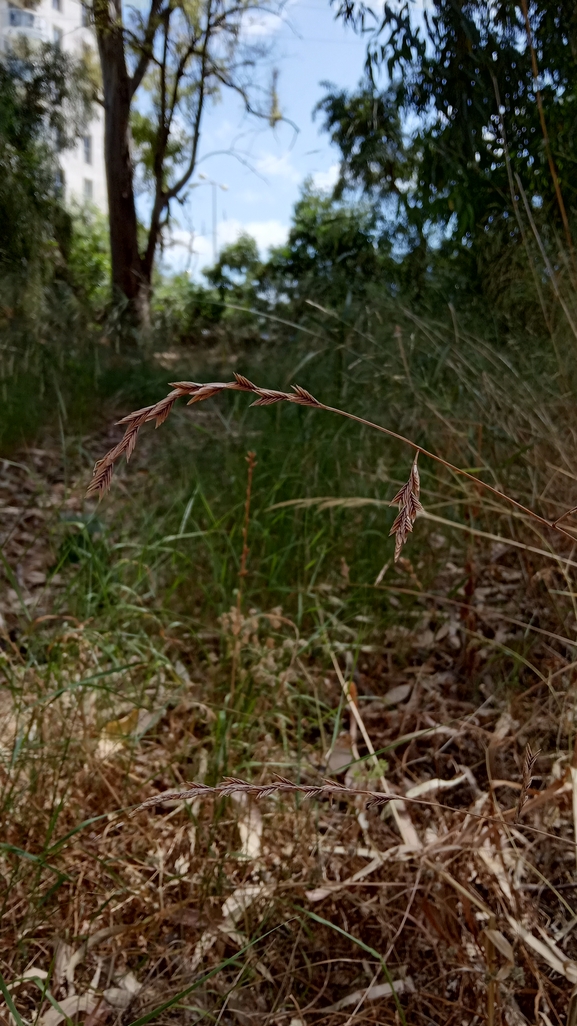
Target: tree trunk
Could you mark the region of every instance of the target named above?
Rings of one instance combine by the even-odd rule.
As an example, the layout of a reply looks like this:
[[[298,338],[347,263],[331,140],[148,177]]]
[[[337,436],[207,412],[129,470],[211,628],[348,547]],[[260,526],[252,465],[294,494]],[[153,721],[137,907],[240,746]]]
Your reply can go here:
[[[104,148],[109,214],[109,224],[113,288],[127,298],[140,323],[146,323],[148,314],[150,283],[150,268],[144,266],[139,253],[137,223],[133,182],[133,169],[130,148],[130,114],[132,94],[132,85],[125,63],[121,0],[97,0],[94,4],[94,16],[102,73],[104,108]]]

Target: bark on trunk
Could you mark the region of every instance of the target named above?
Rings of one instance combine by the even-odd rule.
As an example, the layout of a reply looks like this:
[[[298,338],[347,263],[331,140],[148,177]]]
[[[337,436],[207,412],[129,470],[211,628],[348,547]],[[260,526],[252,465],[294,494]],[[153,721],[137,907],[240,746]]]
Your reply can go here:
[[[145,268],[139,253],[137,225],[133,181],[133,169],[130,150],[130,112],[133,87],[125,63],[121,0],[110,4],[105,0],[94,3],[95,23],[102,73],[104,108],[104,149],[107,185],[113,287],[126,297],[134,309],[139,321],[146,321],[150,286],[150,267]]]

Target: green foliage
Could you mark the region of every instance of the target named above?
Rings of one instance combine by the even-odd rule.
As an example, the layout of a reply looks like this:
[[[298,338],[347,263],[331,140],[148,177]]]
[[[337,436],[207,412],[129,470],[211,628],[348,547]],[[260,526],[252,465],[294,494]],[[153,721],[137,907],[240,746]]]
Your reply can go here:
[[[544,0],[534,0],[529,7],[529,31],[539,71],[538,81],[534,81],[528,34],[521,7],[512,1],[493,5],[477,0],[456,4],[448,0],[434,0],[424,19],[407,0],[385,4],[385,18],[379,20],[369,51],[369,77],[356,96],[336,90],[321,103],[326,126],[342,153],[341,186],[358,187],[402,201],[407,218],[424,230],[466,242],[493,231],[516,242],[519,229],[515,221],[513,195],[519,193],[513,176],[518,172],[530,202],[545,213],[543,220],[561,227],[561,217],[538,109],[539,89],[553,159],[566,206],[572,209],[577,201],[574,170],[577,162],[577,105],[574,85],[577,73],[577,20],[574,4],[564,0],[553,5]],[[341,15],[367,27],[370,12],[366,6],[347,2],[340,7]],[[378,67],[383,61],[393,84],[381,93],[375,84]]]
[[[135,149],[135,155],[138,161],[141,180],[147,189],[154,188],[155,174],[158,164],[160,144],[158,127],[153,117],[137,109],[133,109],[131,113],[131,134]],[[182,160],[185,149],[185,137],[183,132],[176,132],[168,138],[161,165],[162,178],[161,183],[164,189],[174,182],[176,166]]]
[[[405,182],[409,179],[415,163],[409,160],[410,154],[402,122],[403,90],[399,85],[380,93],[368,86],[351,95],[345,90],[337,90],[326,82],[327,88],[332,89],[315,108],[315,114],[321,111],[325,118],[324,126],[331,136],[331,141],[340,149],[342,157],[339,179],[335,188],[335,196],[340,198],[347,189],[356,189],[360,184],[367,193],[400,199],[403,195],[398,180]]]
[[[242,233],[236,241],[224,247],[215,266],[204,271],[204,275],[212,286],[217,289],[222,299],[229,297],[237,303],[256,301],[259,278],[261,271],[261,263],[256,241],[246,233]]]
[[[310,184],[306,184],[301,197],[295,206],[292,225],[286,245],[273,250],[270,258],[262,273],[262,284],[273,289],[278,296],[285,296],[297,302],[312,297],[340,305],[350,296],[362,296],[371,282],[377,280],[387,283],[387,272],[392,273],[393,269],[389,242],[383,231],[383,225],[375,205],[365,204],[349,205],[335,200],[327,194],[316,192]]]
[[[91,209],[83,208],[73,212],[73,229],[68,254],[68,272],[69,280],[77,295],[93,309],[102,310],[110,299],[110,253],[107,218],[95,208]]]
[[[191,280],[186,272],[159,280],[155,289],[152,307],[156,336],[164,345],[167,340],[181,342],[199,341],[206,340],[206,333],[210,336],[222,317],[223,309],[217,292],[205,288]]]
[[[63,207],[54,140],[61,149],[74,145],[89,112],[89,102],[80,66],[74,63],[69,56],[52,47],[45,47],[37,52],[23,52],[0,63],[0,266],[2,270],[4,301],[15,306],[25,284],[27,293],[48,281],[67,256],[71,240],[71,218]]]
[[[25,152],[36,144],[43,143],[47,145],[56,138],[60,149],[73,146],[82,131],[90,112],[90,85],[85,78],[83,66],[58,48],[45,45],[39,50],[23,50],[7,56],[0,66],[1,103],[0,108],[0,132],[3,142]]]
[[[32,436],[47,417],[59,416],[65,422],[67,401],[94,384],[95,359],[88,325],[106,300],[103,282],[107,261],[103,218],[66,209],[58,183],[58,149],[73,145],[83,128],[90,109],[82,67],[57,49],[47,48],[11,57],[0,64],[0,443],[4,451]]]

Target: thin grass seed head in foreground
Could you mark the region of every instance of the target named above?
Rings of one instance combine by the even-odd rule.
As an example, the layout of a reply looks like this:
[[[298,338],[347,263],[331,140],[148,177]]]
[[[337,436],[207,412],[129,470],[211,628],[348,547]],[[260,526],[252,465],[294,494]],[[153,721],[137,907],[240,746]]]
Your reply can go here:
[[[401,488],[390,502],[390,506],[397,505],[399,510],[389,533],[390,536],[395,535],[395,543],[394,562],[398,561],[403,547],[407,540],[408,534],[412,533],[415,520],[419,513],[423,511],[423,507],[419,500],[420,492],[420,480],[417,463],[418,457],[418,452],[414,460],[408,480]]]
[[[269,783],[258,785],[236,777],[227,777],[220,783],[215,786],[210,786],[203,783],[190,782],[184,790],[166,792],[159,795],[155,795],[141,803],[131,814],[134,815],[141,810],[163,804],[168,801],[192,800],[210,795],[222,798],[237,794],[247,795],[260,800],[268,797],[273,794],[297,794],[306,799],[331,798],[339,797],[360,799],[368,809],[384,806],[394,799],[395,795],[384,792],[374,791],[369,789],[351,787],[328,778],[320,785],[309,785],[297,784],[280,775],[276,775],[276,779]]]
[[[287,393],[258,387],[242,375],[235,373],[236,382],[200,384],[189,382],[173,383],[174,391],[158,403],[134,412],[121,419],[118,424],[126,424],[125,436],[104,458],[96,463],[92,480],[86,495],[98,494],[100,499],[110,487],[115,463],[124,454],[128,463],[135,448],[139,431],[144,424],[154,420],[157,428],[166,420],[178,398],[193,393],[187,405],[212,397],[224,389],[254,392],[258,397],[251,406],[267,406],[284,401],[306,406],[328,409],[305,389],[298,385],[292,385],[293,393]],[[390,505],[398,505],[399,511],[389,532],[390,536],[395,535],[395,547],[394,560],[397,562],[418,514],[424,510],[419,500],[420,490],[420,481],[417,463],[419,453],[417,449],[408,480],[391,500]]]
[[[537,523],[567,538],[574,544],[575,536],[559,525],[574,510],[569,510],[553,521],[546,519],[499,489],[451,463],[437,454],[427,450],[404,435],[351,413],[322,403],[307,390],[298,385],[292,385],[292,393],[259,387],[242,375],[235,372],[235,380],[228,382],[197,383],[183,381],[172,383],[173,391],[157,403],[129,414],[117,423],[126,425],[124,437],[95,466],[92,480],[87,491],[87,496],[98,494],[100,499],[110,487],[115,463],[123,455],[129,460],[135,448],[140,428],[153,420],[158,428],[167,418],[178,399],[189,395],[188,405],[213,397],[223,391],[242,391],[257,395],[252,406],[268,406],[280,402],[286,402],[334,413],[409,445],[416,453],[408,481],[391,501],[399,506],[399,512],[390,531],[395,534],[395,561],[397,561],[418,514],[423,509],[419,499],[420,485],[417,460],[419,454],[426,456],[463,478],[473,482],[476,488],[482,488],[508,503]]]

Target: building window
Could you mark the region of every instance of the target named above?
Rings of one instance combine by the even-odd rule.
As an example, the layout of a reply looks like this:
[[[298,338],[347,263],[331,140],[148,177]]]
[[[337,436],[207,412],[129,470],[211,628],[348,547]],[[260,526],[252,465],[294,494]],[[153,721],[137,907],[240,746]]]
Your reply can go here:
[[[62,45],[63,33],[62,29],[55,26],[53,28],[53,42],[56,47],[60,49]]]
[[[55,10],[60,12],[62,8],[62,0],[52,0],[52,8]]]
[[[58,196],[62,198],[64,197],[65,187],[65,180],[64,173],[61,168],[58,168],[56,172],[55,179],[55,189]]]
[[[84,161],[87,164],[92,164],[92,135],[84,135],[83,139]]]
[[[35,17],[33,13],[19,8],[14,5],[10,4],[8,10],[8,22],[11,27],[26,28],[40,27],[41,19]]]
[[[91,23],[91,18],[90,11],[88,7],[85,3],[81,3],[81,23],[82,27],[89,27]]]
[[[93,196],[93,184],[92,180],[84,178],[83,186],[84,196],[85,200],[92,200]]]

